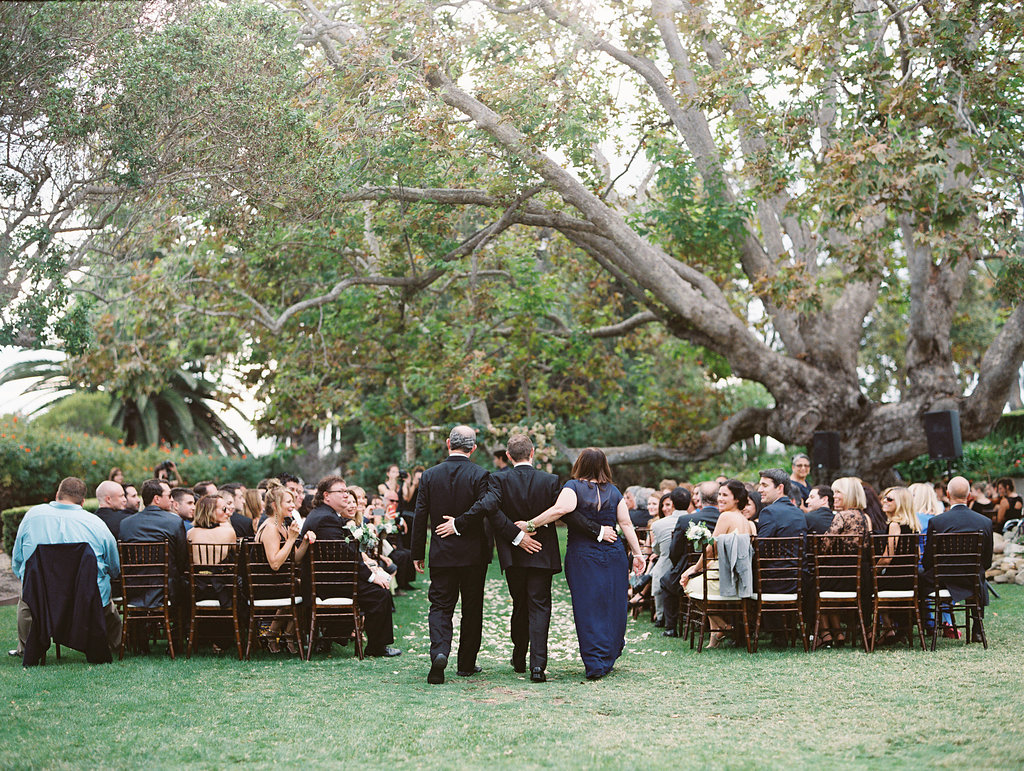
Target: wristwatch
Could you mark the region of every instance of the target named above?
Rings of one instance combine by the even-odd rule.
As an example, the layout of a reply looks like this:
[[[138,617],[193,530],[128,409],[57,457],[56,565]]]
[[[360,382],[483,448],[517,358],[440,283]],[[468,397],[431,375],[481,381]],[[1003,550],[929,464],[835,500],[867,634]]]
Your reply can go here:
[[[526,522],[526,533],[534,533],[537,529],[532,519]]]

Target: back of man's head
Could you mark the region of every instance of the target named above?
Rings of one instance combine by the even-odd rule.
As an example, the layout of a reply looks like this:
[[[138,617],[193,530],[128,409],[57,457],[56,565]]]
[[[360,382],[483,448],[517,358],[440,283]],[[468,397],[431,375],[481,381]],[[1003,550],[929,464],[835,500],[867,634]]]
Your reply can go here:
[[[140,491],[142,502],[144,506],[149,506],[155,497],[161,495],[163,486],[168,486],[166,480],[150,479],[144,482]]]
[[[690,505],[691,499],[691,495],[690,491],[683,487],[679,486],[671,491],[670,498],[676,511],[686,511]]]
[[[702,507],[717,507],[717,498],[720,486],[718,482],[713,480],[709,480],[698,484],[696,488],[700,496],[700,502]]]
[[[56,500],[60,502],[71,503],[80,505],[84,502],[86,494],[86,486],[84,481],[75,477],[66,477],[60,483],[56,495]]]
[[[970,484],[968,480],[961,476],[955,476],[949,482],[947,488],[947,493],[951,504],[963,504],[967,501],[970,491]]]
[[[524,434],[517,434],[510,437],[507,443],[505,452],[513,463],[523,462],[529,460],[530,456],[534,449],[534,446],[530,438]]]
[[[95,494],[100,507],[113,508],[124,493],[124,489],[121,484],[106,479],[97,486]]]
[[[472,451],[476,446],[476,433],[471,427],[464,425],[457,425],[451,429],[448,441],[450,450],[468,453]]]

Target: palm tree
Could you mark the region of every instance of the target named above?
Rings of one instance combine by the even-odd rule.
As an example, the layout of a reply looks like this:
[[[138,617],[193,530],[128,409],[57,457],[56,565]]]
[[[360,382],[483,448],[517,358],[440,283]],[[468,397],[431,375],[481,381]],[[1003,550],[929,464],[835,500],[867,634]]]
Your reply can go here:
[[[166,381],[157,392],[113,393],[109,417],[110,423],[124,434],[126,444],[156,445],[162,442],[177,444],[195,451],[218,450],[225,453],[241,454],[247,451],[244,442],[214,411],[212,403],[220,403],[235,409],[217,392],[216,385],[203,377],[201,372],[179,368],[170,372]],[[43,411],[79,390],[100,390],[95,388],[82,389],[71,380],[64,362],[42,359],[14,363],[0,373],[0,384],[31,378],[35,380],[23,393],[59,394],[33,410],[32,414]]]

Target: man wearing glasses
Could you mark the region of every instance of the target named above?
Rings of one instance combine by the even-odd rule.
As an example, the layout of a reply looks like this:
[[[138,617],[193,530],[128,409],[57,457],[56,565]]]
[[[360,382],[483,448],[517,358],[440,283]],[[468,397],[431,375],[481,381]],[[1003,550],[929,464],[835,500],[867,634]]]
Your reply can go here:
[[[799,491],[802,503],[806,504],[807,499],[810,493],[810,485],[806,482],[810,471],[810,459],[806,454],[800,453],[794,456],[792,460],[792,471],[790,477],[792,483],[792,487]],[[802,506],[806,512],[806,505]]]

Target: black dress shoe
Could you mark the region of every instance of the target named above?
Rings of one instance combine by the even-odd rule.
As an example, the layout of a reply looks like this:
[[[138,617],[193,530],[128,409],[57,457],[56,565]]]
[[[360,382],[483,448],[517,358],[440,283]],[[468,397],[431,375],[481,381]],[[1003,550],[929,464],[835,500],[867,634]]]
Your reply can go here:
[[[461,677],[469,677],[476,674],[482,672],[482,667],[478,665],[475,665],[472,670],[468,671],[461,670],[457,671],[457,675]]]
[[[532,667],[530,678],[532,682],[537,683],[541,683],[546,682],[547,679],[544,670],[540,667]]]
[[[674,629],[667,629],[661,634],[665,637],[679,637],[678,632]]]
[[[382,651],[366,652],[366,655],[372,657],[393,657],[401,655],[402,651],[395,647],[389,646],[385,646]]]
[[[438,654],[433,660],[427,679],[428,684],[443,684],[445,681],[444,671],[448,662],[447,657],[443,654]]]
[[[525,660],[521,661],[517,661],[516,657],[513,657],[510,662],[513,669],[516,673],[526,673],[526,666]]]
[[[664,628],[665,624],[664,619],[660,618],[658,618],[653,622],[653,626],[657,628]]]

